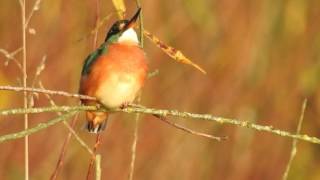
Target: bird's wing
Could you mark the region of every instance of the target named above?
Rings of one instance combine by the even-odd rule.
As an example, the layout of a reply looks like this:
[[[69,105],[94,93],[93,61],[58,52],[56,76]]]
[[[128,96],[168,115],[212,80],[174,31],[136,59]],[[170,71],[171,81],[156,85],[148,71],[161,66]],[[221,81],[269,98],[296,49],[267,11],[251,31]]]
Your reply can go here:
[[[93,52],[85,59],[82,70],[81,75],[84,76],[89,74],[92,66],[94,63],[98,58],[99,57],[103,54],[106,53],[108,47],[107,43],[103,43],[100,47]]]

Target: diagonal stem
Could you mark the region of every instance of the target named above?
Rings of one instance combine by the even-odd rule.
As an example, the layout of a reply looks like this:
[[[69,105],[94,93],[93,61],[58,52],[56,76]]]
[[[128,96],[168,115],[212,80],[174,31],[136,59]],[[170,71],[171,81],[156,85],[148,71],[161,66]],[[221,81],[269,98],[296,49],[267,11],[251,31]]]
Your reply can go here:
[[[25,137],[32,134],[45,129],[49,127],[67,119],[72,116],[76,113],[76,111],[72,111],[67,113],[66,113],[45,123],[39,123],[36,127],[32,128],[26,129],[22,131],[15,133],[4,135],[0,137],[0,143],[7,141]]]
[[[155,117],[168,124],[169,124],[169,125],[186,132],[191,134],[194,135],[203,137],[219,141],[225,140],[228,138],[226,137],[219,137],[211,135],[204,133],[198,132],[191,129],[185,127],[176,123],[170,121],[164,116],[154,115],[154,117]]]
[[[50,178],[50,180],[55,180],[57,178],[59,170],[62,167],[63,163],[63,159],[65,155],[67,149],[67,145],[68,145],[72,136],[72,134],[73,133],[69,132],[62,146],[61,152],[59,156],[58,163],[57,161],[56,167],[53,173]],[[71,123],[71,127],[74,127],[76,123],[78,116],[78,114],[75,115]],[[65,122],[64,120],[63,122]]]
[[[289,160],[285,171],[282,178],[284,180],[288,179],[288,176],[292,163],[297,151],[297,144],[298,140],[296,139],[294,139],[292,143],[292,149],[291,151]],[[302,124],[304,118],[306,106],[307,106],[307,99],[304,99],[301,109],[301,113],[299,119],[298,125],[297,127],[296,134],[299,134],[301,130]]]
[[[96,156],[96,154],[97,150],[101,143],[101,135],[100,133],[96,135],[96,142],[94,146],[93,153],[93,154],[90,161],[89,165],[86,179],[89,180],[91,176],[93,169],[94,164]]]

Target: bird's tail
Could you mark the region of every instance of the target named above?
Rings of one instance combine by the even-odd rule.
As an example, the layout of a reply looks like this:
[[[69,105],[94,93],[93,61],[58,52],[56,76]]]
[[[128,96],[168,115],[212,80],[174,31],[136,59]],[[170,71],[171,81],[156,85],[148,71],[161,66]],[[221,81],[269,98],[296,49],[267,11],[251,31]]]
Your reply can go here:
[[[106,128],[107,118],[108,118],[108,114],[104,112],[88,111],[86,113],[86,118],[87,122],[85,126],[85,130],[86,129],[91,133],[96,133],[96,134],[101,132],[102,131]]]

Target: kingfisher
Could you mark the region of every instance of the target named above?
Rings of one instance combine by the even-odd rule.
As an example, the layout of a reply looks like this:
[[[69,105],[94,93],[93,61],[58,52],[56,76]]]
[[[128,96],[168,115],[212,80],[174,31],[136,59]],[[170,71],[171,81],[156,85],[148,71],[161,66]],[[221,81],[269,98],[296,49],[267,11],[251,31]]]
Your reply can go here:
[[[148,68],[145,53],[141,47],[136,31],[134,29],[138,18],[140,14],[141,8],[139,8],[133,17],[129,20],[119,20],[114,23],[108,32],[104,41],[99,48],[92,52],[85,60],[82,68],[79,92],[81,94],[95,97],[98,101],[88,100],[81,100],[82,104],[89,105],[103,106],[109,109],[124,107],[134,101],[139,91],[143,86],[145,82]],[[86,111],[86,118],[87,122],[85,128],[92,133],[99,133],[105,129],[109,113],[97,111]]]

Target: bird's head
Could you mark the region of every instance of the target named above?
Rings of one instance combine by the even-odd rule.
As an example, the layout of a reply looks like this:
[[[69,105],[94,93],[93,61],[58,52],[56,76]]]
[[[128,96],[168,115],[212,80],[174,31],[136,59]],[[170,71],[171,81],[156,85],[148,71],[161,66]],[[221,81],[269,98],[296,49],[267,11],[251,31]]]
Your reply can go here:
[[[112,42],[123,43],[127,42],[128,43],[132,43],[139,44],[139,42],[136,31],[134,29],[137,20],[140,14],[141,8],[139,8],[133,17],[129,20],[121,20],[117,21],[113,24],[111,28],[108,32],[106,37],[105,42]]]

